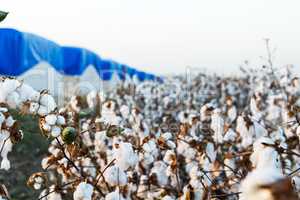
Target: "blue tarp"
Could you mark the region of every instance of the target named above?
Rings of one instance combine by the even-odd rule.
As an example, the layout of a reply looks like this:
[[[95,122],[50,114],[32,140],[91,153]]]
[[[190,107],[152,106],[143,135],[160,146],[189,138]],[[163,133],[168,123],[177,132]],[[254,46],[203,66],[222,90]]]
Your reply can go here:
[[[13,29],[0,29],[0,74],[8,76],[17,76],[25,72],[41,62],[47,62],[59,72],[68,75],[81,75],[86,69],[90,65],[94,66],[100,78],[106,81],[111,79],[113,73],[117,73],[118,77],[123,81],[128,76],[132,78],[135,74],[140,81],[150,80],[155,81],[162,81],[162,78],[157,76],[140,71],[126,65],[117,63],[116,61],[101,59],[98,55],[93,52],[83,48],[61,46],[51,41],[33,34],[20,32]]]

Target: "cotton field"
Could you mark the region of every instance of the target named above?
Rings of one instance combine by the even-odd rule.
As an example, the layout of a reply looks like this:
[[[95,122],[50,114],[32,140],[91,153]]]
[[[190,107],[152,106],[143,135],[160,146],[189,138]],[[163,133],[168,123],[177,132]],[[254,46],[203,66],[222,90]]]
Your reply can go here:
[[[300,81],[289,66],[276,70],[265,66],[257,69],[242,68],[243,73],[237,77],[202,74],[198,74],[187,80],[184,76],[165,78],[163,83],[148,81],[136,84],[128,80],[123,81],[112,92],[94,91],[85,96],[74,96],[62,107],[58,107],[54,99],[47,90],[37,91],[30,86],[17,79],[2,77],[0,84],[0,124],[1,170],[10,170],[15,163],[10,161],[10,153],[16,144],[22,143],[23,133],[18,126],[23,122],[14,120],[10,113],[10,109],[17,109],[20,115],[35,115],[39,117],[39,126],[44,139],[51,141],[48,152],[40,162],[43,170],[37,171],[28,177],[27,186],[33,190],[39,190],[39,200],[136,200],[140,199],[159,200],[206,200],[210,199],[273,200],[299,200],[300,184]],[[1,200],[10,199],[10,188],[3,183],[0,189]]]

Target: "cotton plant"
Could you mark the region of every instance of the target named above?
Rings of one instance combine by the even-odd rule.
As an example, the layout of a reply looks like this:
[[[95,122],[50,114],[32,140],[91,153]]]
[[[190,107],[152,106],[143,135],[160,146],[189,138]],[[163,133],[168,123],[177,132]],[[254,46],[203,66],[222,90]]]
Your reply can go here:
[[[0,125],[0,147],[9,136],[1,154],[3,168],[9,168],[7,159],[13,145],[22,139],[22,134],[13,118],[9,113],[9,108],[15,108],[26,114],[34,114],[39,116],[39,124],[43,134],[50,142],[47,155],[41,160],[42,172],[35,172],[28,178],[28,186],[41,192],[39,198],[44,200],[73,198],[77,200],[100,199],[162,199],[166,200],[177,199],[255,199],[276,200],[281,198],[281,194],[290,194],[289,199],[294,199],[295,192],[299,191],[299,125],[297,121],[298,95],[299,88],[292,76],[286,78],[280,89],[274,86],[273,79],[267,75],[265,70],[246,70],[245,75],[237,78],[203,74],[195,75],[188,84],[183,77],[172,77],[164,83],[146,82],[137,84],[124,82],[115,89],[104,95],[103,91],[93,91],[85,96],[73,96],[62,108],[58,108],[54,100],[47,91],[37,92],[27,85],[15,79],[3,78],[0,83]],[[0,196],[6,197],[0,191]]]
[[[65,124],[64,123],[64,119],[62,116],[56,117],[55,110],[57,106],[52,96],[45,91],[39,92],[35,90],[30,86],[18,80],[10,78],[1,78],[0,85],[0,102],[2,106],[0,110],[1,136],[1,142],[2,146],[1,155],[2,157],[1,168],[8,170],[10,167],[10,163],[7,157],[8,152],[12,151],[12,145],[22,139],[22,132],[19,130],[17,130],[17,124],[15,120],[10,116],[8,108],[13,109],[18,109],[25,114],[36,114],[40,116],[40,124],[44,130],[54,137],[59,136],[62,128],[58,126]]]

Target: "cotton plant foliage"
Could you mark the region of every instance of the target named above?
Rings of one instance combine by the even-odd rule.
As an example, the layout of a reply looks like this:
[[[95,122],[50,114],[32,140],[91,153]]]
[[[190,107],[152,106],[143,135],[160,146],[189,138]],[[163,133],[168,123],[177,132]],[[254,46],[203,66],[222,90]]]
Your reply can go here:
[[[85,96],[73,96],[64,107],[58,108],[52,96],[46,91],[38,91],[18,80],[9,78],[2,78],[0,84],[0,122],[1,170],[10,170],[12,164],[9,160],[9,153],[16,144],[22,140],[23,134],[18,128],[18,124],[9,113],[10,109],[17,109],[22,114],[30,114],[39,116],[39,123],[42,134],[50,143],[47,154],[41,161],[42,171],[35,172],[28,179],[27,186],[40,192],[39,199],[44,200],[72,199],[77,200],[120,200],[141,199],[186,200],[195,199],[204,200],[208,199],[251,200],[256,199],[267,200],[298,199],[300,184],[300,148],[299,144],[300,134],[299,118],[300,104],[300,90],[299,79],[291,72],[291,68],[287,67],[274,76],[271,68],[253,69],[246,70],[240,77],[225,77],[203,74],[196,75],[187,83],[184,77],[179,76],[166,79],[164,83],[149,82],[135,83],[129,80],[125,80],[109,93],[93,91]],[[1,199],[9,199],[9,192],[4,185],[0,189]]]

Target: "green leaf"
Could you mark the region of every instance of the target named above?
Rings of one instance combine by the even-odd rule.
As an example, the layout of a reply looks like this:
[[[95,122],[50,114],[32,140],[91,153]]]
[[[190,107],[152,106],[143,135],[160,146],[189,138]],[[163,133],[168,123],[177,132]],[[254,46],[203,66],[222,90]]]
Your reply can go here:
[[[5,12],[0,10],[0,23],[2,21],[7,17],[8,13],[9,12]]]

